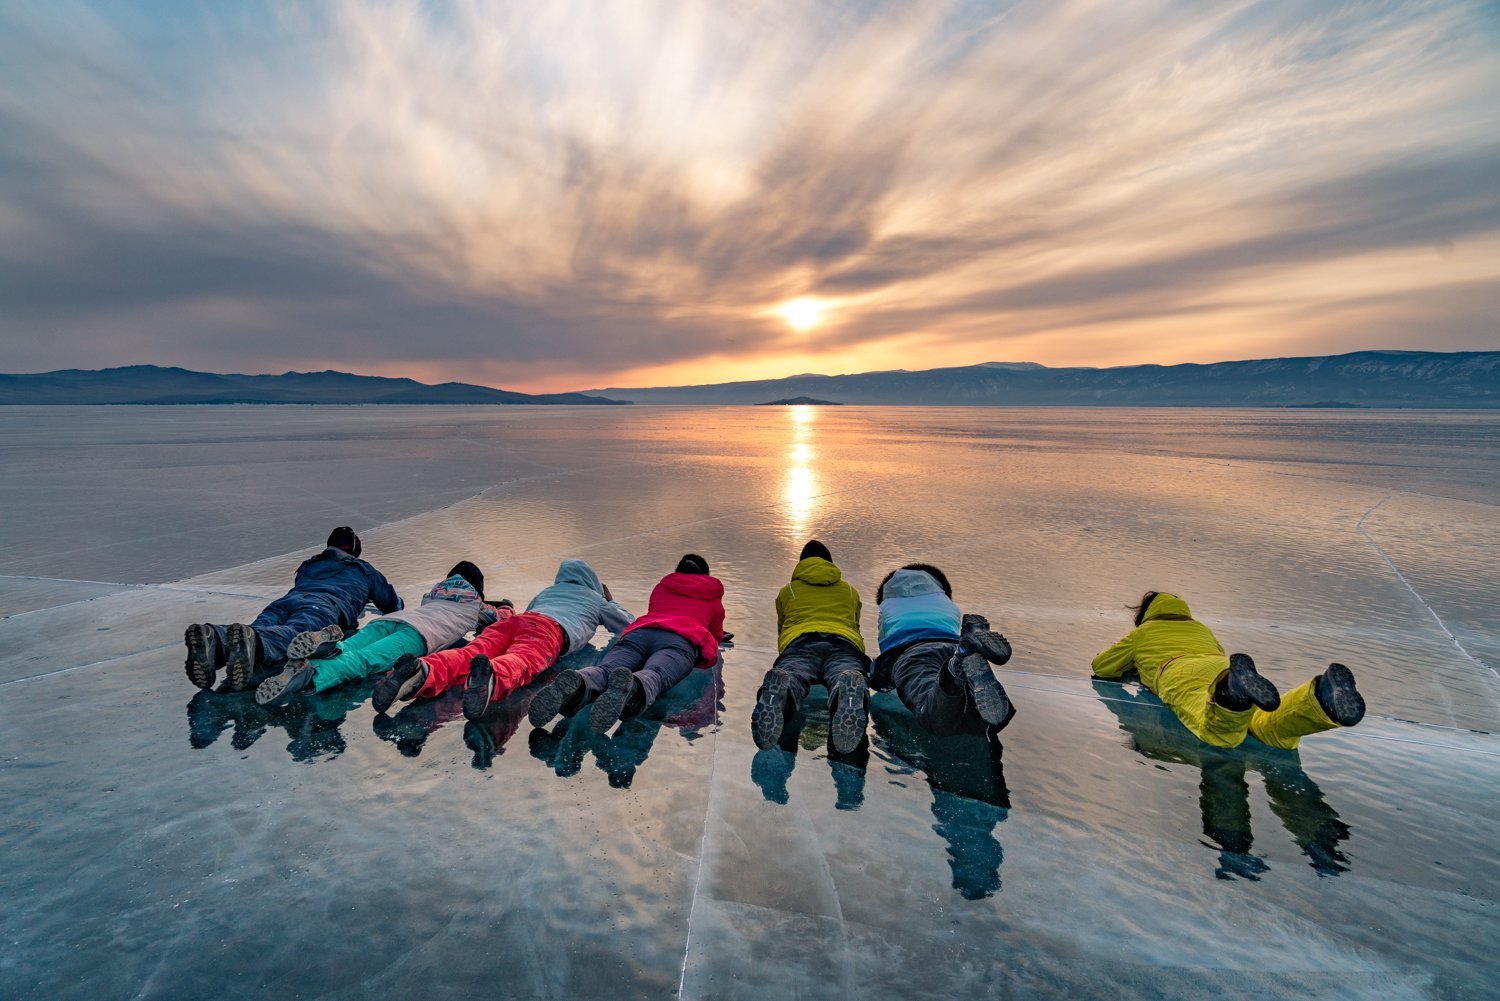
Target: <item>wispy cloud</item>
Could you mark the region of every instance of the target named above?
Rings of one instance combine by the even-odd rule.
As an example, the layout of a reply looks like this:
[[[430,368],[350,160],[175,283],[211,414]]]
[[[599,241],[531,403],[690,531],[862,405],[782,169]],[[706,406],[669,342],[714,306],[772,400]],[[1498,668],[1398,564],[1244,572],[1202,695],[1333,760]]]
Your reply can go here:
[[[322,365],[548,387],[1011,358],[1083,363],[1187,360],[1369,346],[1500,347],[1500,334],[1474,317],[1500,286],[1500,48],[1493,8],[1481,3],[1370,4],[1109,2],[864,4],[622,0],[616,3],[398,3],[126,9],[51,1],[0,6],[0,328],[12,369],[149,360],[246,370]],[[824,299],[830,323],[804,333],[788,328],[774,307],[800,295]]]

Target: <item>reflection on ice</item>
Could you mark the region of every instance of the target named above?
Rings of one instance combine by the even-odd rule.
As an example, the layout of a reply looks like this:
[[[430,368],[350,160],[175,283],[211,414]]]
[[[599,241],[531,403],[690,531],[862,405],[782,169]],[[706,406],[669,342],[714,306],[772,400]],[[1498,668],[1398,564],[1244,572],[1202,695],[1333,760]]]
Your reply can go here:
[[[814,433],[817,410],[814,406],[799,405],[786,408],[791,435],[786,452],[786,468],[783,492],[783,503],[789,537],[798,538],[804,535],[816,509],[819,486],[815,469],[817,454],[814,444]]]
[[[215,744],[226,729],[233,729],[229,744],[236,750],[247,750],[273,728],[283,730],[289,738],[286,749],[294,760],[301,762],[341,754],[347,746],[341,728],[350,712],[366,702],[374,688],[371,680],[298,699],[282,705],[261,705],[255,702],[253,688],[245,691],[198,691],[187,705],[190,745],[196,749],[205,749]]]
[[[1216,877],[1258,880],[1270,867],[1253,852],[1247,769],[1260,771],[1271,807],[1319,876],[1336,876],[1349,870],[1349,859],[1338,847],[1350,837],[1350,830],[1301,766],[1299,752],[1269,748],[1250,738],[1238,748],[1218,748],[1200,741],[1185,729],[1167,707],[1152,693],[1097,679],[1092,683],[1104,704],[1117,719],[1121,729],[1130,735],[1135,749],[1150,760],[1187,764],[1201,769],[1200,806],[1203,834],[1220,853]]]

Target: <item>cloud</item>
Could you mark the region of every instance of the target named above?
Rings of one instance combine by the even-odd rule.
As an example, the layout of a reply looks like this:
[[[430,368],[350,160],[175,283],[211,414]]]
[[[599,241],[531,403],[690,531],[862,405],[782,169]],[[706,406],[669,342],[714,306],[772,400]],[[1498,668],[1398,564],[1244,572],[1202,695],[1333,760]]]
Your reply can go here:
[[[1500,47],[1484,4],[1352,5],[1062,2],[870,4],[622,0],[612,3],[367,2],[133,10],[60,1],[0,9],[0,331],[12,369],[151,361],[263,370],[329,366],[556,388],[628,382],[630,373],[670,369],[756,376],[801,370],[824,354],[846,369],[1026,356],[1051,363],[1206,360],[1206,352],[1252,357],[1294,340],[1310,350],[1425,343],[1500,348],[1472,307],[1500,284],[1500,144]],[[834,323],[803,336],[773,319],[775,304],[804,294],[828,298]],[[1425,328],[1403,340],[1402,317]]]

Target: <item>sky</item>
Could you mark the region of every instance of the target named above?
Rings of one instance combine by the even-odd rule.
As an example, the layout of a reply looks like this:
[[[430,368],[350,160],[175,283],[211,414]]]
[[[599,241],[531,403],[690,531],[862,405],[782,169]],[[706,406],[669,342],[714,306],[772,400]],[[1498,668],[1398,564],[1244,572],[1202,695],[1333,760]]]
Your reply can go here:
[[[677,384],[1000,361],[1097,366],[1323,354],[1372,348],[1500,350],[1500,12],[1495,2],[921,2],[654,0],[259,3],[0,1],[0,371],[154,363],[214,371],[339,370],[545,391]]]

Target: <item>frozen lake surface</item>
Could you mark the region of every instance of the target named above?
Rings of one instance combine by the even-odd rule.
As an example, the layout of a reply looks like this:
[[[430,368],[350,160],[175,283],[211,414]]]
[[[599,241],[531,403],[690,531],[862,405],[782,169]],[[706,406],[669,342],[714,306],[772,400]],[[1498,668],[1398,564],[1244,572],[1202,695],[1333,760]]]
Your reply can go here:
[[[797,408],[119,408],[0,408],[0,859],[0,998],[819,997],[918,998],[1494,998],[1500,991],[1500,613],[1500,416],[1479,413]],[[581,720],[534,732],[524,718],[530,687],[471,725],[450,697],[377,718],[359,685],[266,710],[246,694],[196,693],[181,672],[181,631],[188,622],[248,620],[336,523],[360,529],[367,555],[410,600],[461,557],[482,565],[491,594],[529,600],[566,556],[585,557],[633,611],[683,551],[703,552],[727,587],[728,626],[737,636],[717,678],[701,671],[642,718],[600,738]],[[774,596],[810,535],[821,537],[866,598],[865,636],[874,640],[874,586],[888,569],[917,559],[944,567],[964,609],[986,613],[1017,649],[1002,678],[1020,710],[999,758],[974,738],[927,738],[890,694],[875,699],[868,752],[830,757],[821,695],[780,750],[756,752],[747,724],[755,690],[775,651]],[[1139,686],[1089,682],[1090,657],[1129,628],[1127,606],[1148,586],[1182,593],[1231,650],[1246,650],[1284,690],[1337,659],[1356,670],[1371,713],[1357,729],[1309,738],[1299,754],[1201,747]]]

